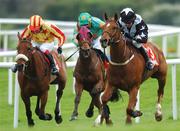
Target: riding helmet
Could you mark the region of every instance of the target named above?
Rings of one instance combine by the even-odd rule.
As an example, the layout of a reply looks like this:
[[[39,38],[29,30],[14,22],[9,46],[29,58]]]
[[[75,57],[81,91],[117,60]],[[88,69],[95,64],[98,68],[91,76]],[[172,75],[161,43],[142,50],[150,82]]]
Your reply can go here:
[[[38,15],[34,15],[30,17],[30,26],[29,27],[31,31],[34,31],[39,30],[43,23],[42,17]]]
[[[79,24],[81,26],[88,25],[91,20],[91,15],[89,13],[85,12],[82,13],[81,12],[78,18]]]
[[[132,23],[134,19],[136,16],[134,12],[131,8],[126,8],[124,9],[120,12],[120,16],[122,21],[123,22],[127,24]]]

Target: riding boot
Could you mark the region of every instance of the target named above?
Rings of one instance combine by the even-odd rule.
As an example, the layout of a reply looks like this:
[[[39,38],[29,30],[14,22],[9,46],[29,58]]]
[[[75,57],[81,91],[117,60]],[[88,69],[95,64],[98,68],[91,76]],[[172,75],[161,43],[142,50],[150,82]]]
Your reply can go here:
[[[52,74],[54,75],[58,75],[58,71],[55,65],[55,63],[53,57],[49,52],[48,54],[46,54],[47,57],[50,63],[51,71]]]
[[[14,73],[18,72],[17,71],[17,64],[15,64],[11,66],[11,71]]]
[[[154,66],[154,65],[148,55],[144,47],[142,45],[139,49],[139,50],[143,56],[145,60],[146,66],[146,67],[148,70],[152,70]]]

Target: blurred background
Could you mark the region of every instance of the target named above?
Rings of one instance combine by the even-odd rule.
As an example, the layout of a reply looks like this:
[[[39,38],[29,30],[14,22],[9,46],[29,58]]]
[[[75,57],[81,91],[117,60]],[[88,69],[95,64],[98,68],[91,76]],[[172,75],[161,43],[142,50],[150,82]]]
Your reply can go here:
[[[153,24],[157,24],[170,25],[180,26],[180,0],[0,0],[0,17],[3,18],[28,18],[32,15],[34,14],[38,14],[42,16],[42,17],[46,19],[66,21],[76,21],[79,13],[83,11],[87,11],[93,15],[102,18],[105,11],[109,14],[112,14],[116,12],[118,13],[125,7],[129,7],[133,8],[135,12],[141,15],[147,23]]]

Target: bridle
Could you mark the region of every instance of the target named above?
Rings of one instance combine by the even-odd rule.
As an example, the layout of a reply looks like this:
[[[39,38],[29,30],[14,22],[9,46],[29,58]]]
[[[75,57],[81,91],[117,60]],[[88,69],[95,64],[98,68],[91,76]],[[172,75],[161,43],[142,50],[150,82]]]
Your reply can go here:
[[[117,44],[122,40],[123,40],[124,46],[122,58],[123,57],[127,56],[124,54],[126,54],[127,46],[127,42],[125,38],[126,37],[123,37],[120,33],[123,33],[121,32],[119,33],[118,31],[121,30],[119,26],[117,22],[116,23],[118,26],[119,27],[114,28],[114,30],[111,34],[109,31],[105,30],[104,30],[102,35],[105,35],[103,34],[107,33],[110,39],[109,40],[108,42],[106,39],[104,45],[106,42],[105,48],[107,44],[108,45],[112,45]],[[123,62],[119,62],[118,63],[116,62],[111,61],[113,60],[109,60],[110,64],[113,65],[119,66],[128,64],[134,57],[134,56],[133,52],[130,58],[127,60]],[[114,38],[117,33],[118,33],[118,36],[115,40]],[[103,47],[103,40],[101,42]],[[132,52],[132,50],[130,51]]]
[[[110,39],[108,43],[109,44],[115,44],[121,41],[119,40],[121,39],[114,40],[116,39],[113,39],[119,29],[118,26],[116,29],[115,27],[113,34],[112,32],[112,36],[111,33],[107,31],[103,31],[102,35],[106,33],[109,35]],[[119,36],[120,36],[120,35],[119,34]]]

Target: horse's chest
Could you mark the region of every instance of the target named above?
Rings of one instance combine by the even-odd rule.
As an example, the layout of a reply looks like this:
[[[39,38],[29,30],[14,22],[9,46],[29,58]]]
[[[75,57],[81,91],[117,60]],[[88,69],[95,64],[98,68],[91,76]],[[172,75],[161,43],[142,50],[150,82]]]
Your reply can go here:
[[[98,81],[98,76],[90,75],[82,75],[82,82],[83,82],[96,83],[94,82]]]
[[[124,70],[121,71],[121,70],[116,71],[112,70],[111,72],[111,69],[108,75],[108,79],[110,84],[114,86],[123,90],[128,90],[131,85],[135,82],[135,80],[133,76],[134,76],[136,75],[132,75],[128,72]]]

